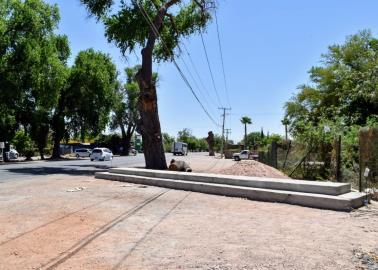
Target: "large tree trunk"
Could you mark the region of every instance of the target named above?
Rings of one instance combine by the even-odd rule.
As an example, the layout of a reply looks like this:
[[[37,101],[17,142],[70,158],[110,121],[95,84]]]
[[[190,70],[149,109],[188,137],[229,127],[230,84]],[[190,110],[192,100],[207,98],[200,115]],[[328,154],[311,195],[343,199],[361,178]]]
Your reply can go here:
[[[140,95],[138,101],[138,108],[140,115],[140,129],[143,141],[143,150],[147,169],[159,169],[163,170],[167,169],[167,165],[164,150],[160,124],[158,112],[158,108],[156,88],[152,78],[152,59],[155,43],[157,36],[154,30],[155,29],[159,31],[162,25],[163,19],[167,11],[167,8],[177,2],[176,0],[172,0],[160,9],[153,22],[154,28],[151,28],[148,40],[145,48],[142,49],[142,66],[136,75],[136,77],[140,90]]]
[[[44,154],[44,148],[42,147],[38,147],[39,153],[42,161],[43,160],[45,159]]]
[[[121,126],[122,140],[122,145],[123,149],[121,155],[128,156],[130,151],[131,143],[131,139],[135,129],[135,126],[133,125],[129,125],[126,131],[124,126]]]
[[[65,125],[63,111],[65,106],[64,97],[62,92],[58,102],[58,107],[54,115],[52,120],[53,138],[53,150],[51,158],[54,159],[59,159],[60,157],[60,143],[64,136],[65,129]]]
[[[61,137],[55,130],[53,137],[53,150],[51,158],[54,159],[56,159],[60,158],[60,142],[63,137],[63,136]]]
[[[121,142],[122,148],[121,155],[124,156],[128,156],[129,154],[126,148],[127,148],[126,141],[126,131],[124,126],[122,123],[120,124],[121,134],[122,139]]]
[[[146,164],[146,168],[151,169],[159,169],[163,170],[167,169],[167,165],[164,151],[159,118],[158,113],[157,100],[156,89],[152,82],[146,82],[143,78],[139,78],[139,83],[141,92],[138,103],[138,106],[141,120],[140,121],[140,129],[143,141],[143,150]]]

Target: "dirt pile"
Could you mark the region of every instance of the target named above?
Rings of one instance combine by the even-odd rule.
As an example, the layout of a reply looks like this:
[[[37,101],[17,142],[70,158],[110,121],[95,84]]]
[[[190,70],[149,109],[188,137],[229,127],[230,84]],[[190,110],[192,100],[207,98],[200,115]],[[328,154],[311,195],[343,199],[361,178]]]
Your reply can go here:
[[[218,171],[218,173],[230,175],[255,176],[258,177],[281,178],[290,178],[282,172],[274,168],[259,162],[252,160],[243,160],[238,162],[237,162],[232,166],[229,168],[223,169]]]

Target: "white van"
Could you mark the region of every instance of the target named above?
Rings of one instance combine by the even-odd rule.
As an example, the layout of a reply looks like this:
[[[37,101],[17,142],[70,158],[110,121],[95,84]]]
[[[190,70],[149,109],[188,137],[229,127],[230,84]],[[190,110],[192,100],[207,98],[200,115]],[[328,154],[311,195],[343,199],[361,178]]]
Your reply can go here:
[[[92,161],[96,160],[103,161],[109,160],[109,161],[113,159],[113,153],[107,148],[94,148],[90,156],[90,160]]]
[[[89,149],[84,148],[80,149],[76,149],[75,151],[75,154],[76,158],[85,157],[90,157],[91,153],[91,150]]]
[[[172,153],[175,155],[187,155],[188,153],[188,148],[186,143],[180,142],[174,142],[172,146]]]

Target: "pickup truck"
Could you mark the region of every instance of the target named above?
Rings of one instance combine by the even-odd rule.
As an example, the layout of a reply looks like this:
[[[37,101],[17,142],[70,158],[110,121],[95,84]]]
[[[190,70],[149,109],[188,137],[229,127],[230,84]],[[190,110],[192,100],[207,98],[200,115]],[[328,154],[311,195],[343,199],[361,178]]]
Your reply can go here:
[[[233,158],[235,161],[239,161],[243,159],[248,159],[250,158],[250,154],[251,154],[249,150],[244,150],[239,153],[237,153],[233,154]]]

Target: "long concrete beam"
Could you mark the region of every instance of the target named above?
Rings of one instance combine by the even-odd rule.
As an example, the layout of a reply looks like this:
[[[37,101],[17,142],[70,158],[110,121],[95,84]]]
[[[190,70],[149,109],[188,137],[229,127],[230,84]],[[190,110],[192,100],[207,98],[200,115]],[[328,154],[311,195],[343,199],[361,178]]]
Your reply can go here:
[[[337,196],[299,192],[280,190],[266,189],[250,187],[200,182],[180,180],[166,179],[134,175],[120,174],[108,172],[98,172],[95,177],[101,179],[105,179],[147,185],[157,186],[166,188],[183,190],[218,195],[244,198],[261,201],[286,203],[316,208],[336,210],[339,211],[350,211],[353,209],[360,207],[364,204],[365,196],[363,193],[351,192]]]
[[[345,194],[351,191],[351,185],[347,183],[323,182],[302,180],[269,178],[253,177],[243,176],[225,175],[202,173],[192,173],[168,171],[164,171],[132,168],[113,168],[109,171],[112,173],[131,175],[160,178],[165,179],[181,180],[197,182],[211,183],[258,188],[267,189],[281,190],[329,195],[338,195]]]

